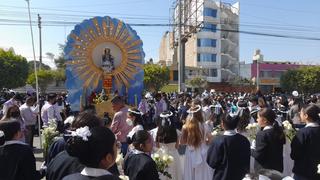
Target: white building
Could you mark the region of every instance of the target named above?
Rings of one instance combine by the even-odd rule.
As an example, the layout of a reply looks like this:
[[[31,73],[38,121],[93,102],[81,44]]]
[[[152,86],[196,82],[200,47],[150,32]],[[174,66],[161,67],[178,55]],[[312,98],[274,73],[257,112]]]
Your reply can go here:
[[[239,29],[239,2],[232,5],[218,1],[210,0],[182,0],[182,24],[184,25],[182,31],[186,35],[185,52],[185,60],[186,72],[185,72],[187,79],[195,76],[202,75],[209,82],[223,82],[230,81],[239,74],[239,33],[237,32]],[[179,4],[174,7],[173,23],[178,24],[179,22]],[[176,41],[178,37],[178,27],[176,26],[173,30],[173,37]],[[195,72],[194,68],[200,69]],[[178,52],[174,50],[170,52]]]

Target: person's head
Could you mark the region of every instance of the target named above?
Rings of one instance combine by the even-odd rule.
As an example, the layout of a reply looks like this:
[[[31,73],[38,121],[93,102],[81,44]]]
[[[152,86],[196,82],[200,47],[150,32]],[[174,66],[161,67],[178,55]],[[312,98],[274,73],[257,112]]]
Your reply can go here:
[[[124,101],[122,97],[120,96],[116,96],[111,100],[113,111],[117,112],[121,110],[124,106]]]
[[[300,113],[300,117],[302,121],[307,123],[310,122],[320,122],[320,116],[319,118],[320,109],[317,105],[313,104],[308,104],[310,105],[306,105],[302,107]]]
[[[152,138],[148,132],[149,131],[143,130],[139,130],[133,135],[132,139],[132,143],[135,149],[139,150],[140,151],[147,152],[151,152],[152,150]]]
[[[4,144],[6,140],[7,141],[14,140],[18,140],[22,138],[22,134],[20,124],[20,122],[16,120],[9,120],[7,121],[0,121],[0,146]]]
[[[116,140],[114,135],[111,130],[105,127],[95,127],[89,130],[88,126],[83,128],[77,129],[74,134],[67,142],[66,149],[68,153],[72,156],[77,157],[81,163],[88,167],[95,168],[109,169],[115,162],[117,154]]]
[[[21,117],[20,116],[20,110],[18,106],[16,105],[14,105],[8,108],[6,113],[4,119],[17,118]]]
[[[198,122],[202,122],[200,123],[204,122],[203,116],[202,114],[202,110],[200,105],[195,105],[197,106],[193,106],[188,110],[188,114],[189,114],[187,118],[187,122],[188,120],[192,121],[191,120]]]
[[[143,125],[142,113],[136,108],[130,108],[128,111],[127,118],[130,122],[131,121],[133,126],[139,125]]]
[[[26,100],[26,105],[29,106],[33,106],[35,102],[35,99],[32,97],[28,97]]]
[[[12,98],[13,100],[17,101],[21,101],[22,99],[22,97],[19,93],[15,93]]]
[[[266,103],[264,99],[261,97],[258,98],[258,103],[259,107],[264,108],[266,107]]]
[[[276,115],[274,111],[272,109],[268,108],[263,108],[258,112],[258,116],[257,121],[260,127],[264,127],[269,125],[273,125],[275,123]]]
[[[82,112],[78,114],[75,119],[72,123],[71,125],[71,129],[74,130],[82,127],[89,126],[87,127],[91,128],[99,126],[102,126],[103,124],[101,119],[100,119],[96,116],[90,113],[86,112]]]
[[[256,96],[251,96],[249,100],[252,105],[253,106],[259,105],[258,104],[258,97]]]
[[[105,48],[104,51],[105,56],[106,55],[110,54],[110,49],[109,48]]]
[[[157,142],[164,143],[169,143],[176,142],[177,140],[177,134],[176,129],[172,121],[173,115],[173,113],[169,111],[167,111],[160,114],[160,122],[158,128],[156,139]]]
[[[249,108],[245,107],[239,107],[238,113],[239,119],[238,126],[237,124],[237,129],[240,131],[244,131],[247,126],[250,122],[250,117],[251,119],[250,112]]]
[[[233,115],[227,114],[222,120],[222,126],[224,130],[232,130],[236,129],[237,126],[240,119],[238,115]]]
[[[50,93],[49,95],[48,93],[47,100],[50,104],[55,104],[56,103],[57,95],[54,93]]]
[[[190,145],[194,147],[199,147],[201,144],[203,137],[203,136],[200,130],[199,123],[199,122],[202,123],[203,122],[203,118],[201,108],[201,106],[194,106],[196,107],[191,107],[188,112],[189,114],[186,120],[184,127],[185,130],[187,135],[186,140],[188,145]]]

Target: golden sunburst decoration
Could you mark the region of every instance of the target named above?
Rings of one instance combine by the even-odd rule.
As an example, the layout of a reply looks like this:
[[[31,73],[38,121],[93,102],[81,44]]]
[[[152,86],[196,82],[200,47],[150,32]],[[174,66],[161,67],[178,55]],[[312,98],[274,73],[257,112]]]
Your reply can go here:
[[[126,24],[120,20],[108,17],[96,17],[91,19],[87,20],[76,26],[69,36],[65,51],[67,59],[67,66],[70,67],[77,77],[83,81],[83,87],[87,88],[88,87],[96,88],[104,76],[104,70],[99,65],[99,58],[101,54],[100,49],[110,45],[118,54],[111,54],[121,58],[115,58],[115,68],[110,72],[118,89],[124,84],[128,89],[130,85],[130,80],[133,80],[136,73],[142,69],[142,62],[144,58],[144,54],[142,48],[142,42],[135,32]]]

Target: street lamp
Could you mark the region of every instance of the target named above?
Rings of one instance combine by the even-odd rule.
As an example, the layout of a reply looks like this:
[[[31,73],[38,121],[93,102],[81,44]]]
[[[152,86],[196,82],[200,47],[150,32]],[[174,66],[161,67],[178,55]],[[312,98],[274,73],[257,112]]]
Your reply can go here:
[[[34,41],[32,25],[31,17],[30,6],[30,1],[28,0],[26,0],[28,8],[29,21],[30,29],[32,44],[33,53],[34,65],[34,70],[36,85],[36,93],[37,105],[39,108],[39,112],[40,112],[39,95],[39,88],[37,72],[36,60],[35,51]],[[38,117],[38,126],[39,136],[40,144],[40,148],[42,148],[42,140],[40,131],[41,127],[41,120],[39,114]]]

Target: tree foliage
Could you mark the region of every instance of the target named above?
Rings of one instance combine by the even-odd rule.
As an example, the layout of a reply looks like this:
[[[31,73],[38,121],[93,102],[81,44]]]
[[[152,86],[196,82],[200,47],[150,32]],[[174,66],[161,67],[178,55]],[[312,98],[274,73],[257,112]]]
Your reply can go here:
[[[15,88],[20,87],[25,85],[26,80],[28,76],[28,64],[26,58],[23,57],[15,54],[13,49],[11,47],[11,50],[6,51],[0,48],[0,88]]]
[[[29,61],[28,64],[28,68],[29,72],[28,73],[30,74],[34,72],[34,61]],[[50,70],[51,69],[50,66],[47,65],[43,63],[41,64],[42,68],[42,69],[46,70]],[[39,68],[40,62],[38,61],[36,61],[37,70],[39,70]]]
[[[206,80],[198,76],[197,76],[193,78],[187,82],[187,84],[194,88],[204,88],[206,86],[207,82]]]
[[[159,91],[161,88],[169,83],[169,70],[167,67],[163,67],[159,65],[155,64],[148,64],[144,66],[144,82],[146,89],[151,90]]]
[[[320,91],[320,67],[318,66],[314,66],[310,67],[304,67],[297,69],[289,70],[281,76],[280,82],[282,89],[288,92],[293,92],[291,91],[296,90],[303,93],[316,93]]]
[[[37,72],[38,78],[38,82],[40,90],[43,93],[45,93],[49,84],[53,82],[54,78],[54,74],[53,71],[47,70],[41,70]],[[31,74],[30,74],[27,80],[27,83],[30,84],[34,87],[36,86],[36,81],[35,74],[33,73]]]

